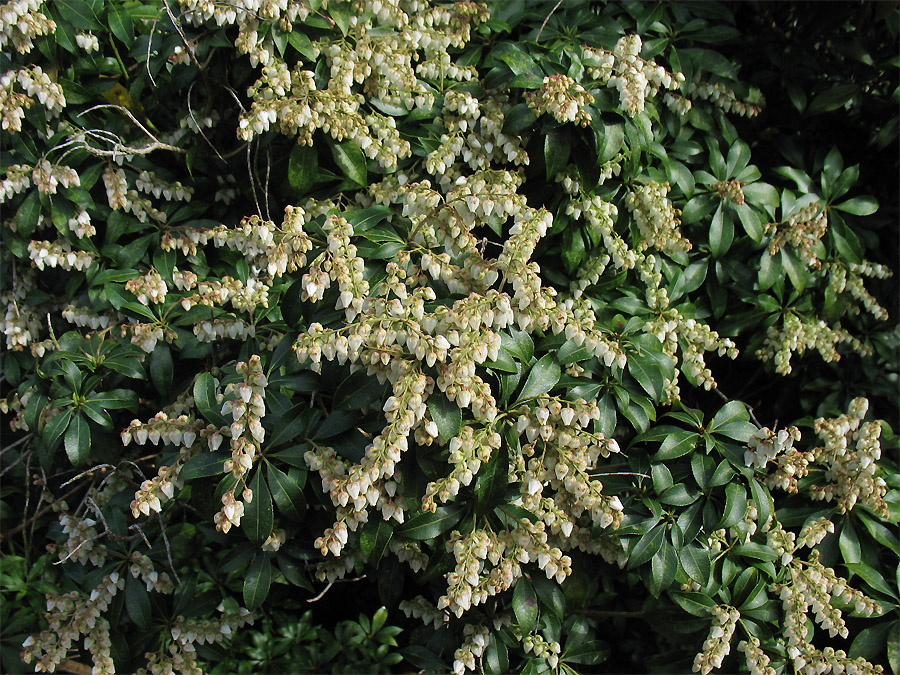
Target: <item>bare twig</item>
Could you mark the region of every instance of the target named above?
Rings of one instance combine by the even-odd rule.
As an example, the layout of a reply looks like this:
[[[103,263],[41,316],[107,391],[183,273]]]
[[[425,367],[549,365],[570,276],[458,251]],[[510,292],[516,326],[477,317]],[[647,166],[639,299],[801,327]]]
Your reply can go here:
[[[162,0],[167,13],[182,41],[196,67],[202,72],[202,66],[197,58],[193,47],[186,37],[181,27],[180,21],[175,16],[170,7],[168,0]]]
[[[265,183],[263,187],[264,200],[267,220],[271,220],[271,216],[269,206],[269,184],[271,168],[271,152],[267,147],[266,154],[266,163],[267,161],[266,170]]]
[[[152,24],[151,31],[147,46],[146,63],[147,74],[154,88],[157,86],[150,69],[151,48],[155,30],[159,20],[159,16],[157,16]]]
[[[197,127],[198,131],[201,136],[215,153],[220,160],[225,161],[225,159],[205,134],[202,127],[195,117],[191,104],[192,94],[192,90],[197,81],[194,81],[189,88],[187,95],[187,106],[189,114]]]
[[[553,14],[561,5],[563,0],[559,0],[544,20],[535,38],[535,42],[539,42],[542,33],[546,25]]]
[[[108,468],[115,470],[115,466],[108,464],[100,464],[82,472],[64,483],[59,487],[64,487],[77,480],[87,475],[91,474],[95,471]]]
[[[71,490],[58,499],[36,513],[30,518],[14,528],[4,533],[0,533],[0,539],[15,535],[24,529],[51,510],[56,506],[72,496],[89,483],[84,482],[77,485]]]
[[[363,574],[363,575],[349,579],[338,579],[334,581],[329,582],[325,588],[315,597],[307,600],[308,603],[312,603],[321,600],[334,584],[338,582],[353,582],[361,580],[367,578],[367,574]]]
[[[248,143],[246,156],[248,172],[254,200],[258,216],[262,219],[262,214],[256,188],[256,182],[251,162],[251,147]],[[258,148],[258,141],[257,143],[257,150]]]
[[[21,454],[18,458],[0,472],[0,477],[4,476],[7,473],[15,467],[25,459],[30,457],[32,450],[27,450]]]
[[[4,448],[0,452],[0,457],[8,451],[23,444],[32,438],[33,438],[34,434],[29,432],[27,435],[15,441]]]
[[[177,584],[180,585],[181,581],[179,576],[175,568],[172,557],[171,552],[170,544],[166,533],[164,520],[160,514],[158,516],[162,535],[167,555],[168,562],[172,573]]]
[[[148,548],[153,548],[144,533],[139,524],[136,523],[129,526],[129,530],[137,530],[140,536]]]

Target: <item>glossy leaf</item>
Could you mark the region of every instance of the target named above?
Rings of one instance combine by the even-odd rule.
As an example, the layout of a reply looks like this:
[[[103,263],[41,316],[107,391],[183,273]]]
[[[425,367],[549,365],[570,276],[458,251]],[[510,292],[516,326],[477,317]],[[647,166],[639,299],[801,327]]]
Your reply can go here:
[[[241,521],[241,527],[249,539],[256,544],[263,544],[271,534],[274,522],[274,514],[272,496],[266,484],[262,479],[262,468],[258,467],[253,477],[249,482],[249,486],[253,493],[252,501],[244,505],[244,515]],[[240,496],[240,491],[236,491],[236,498]]]
[[[557,384],[561,375],[561,368],[553,354],[546,354],[532,367],[524,385],[517,398],[517,402],[527,400],[548,392]]]
[[[244,579],[243,588],[243,595],[244,605],[248,610],[252,611],[260,607],[269,594],[272,578],[272,568],[270,556],[264,553],[258,553],[249,568]]]
[[[532,584],[527,578],[521,576],[514,587],[512,605],[519,629],[525,634],[531,633],[536,626],[539,613],[536,593]]]
[[[460,505],[438,506],[435,512],[424,511],[407,521],[396,530],[397,534],[412,539],[425,540],[434,538],[455,526],[462,517],[464,507]]]

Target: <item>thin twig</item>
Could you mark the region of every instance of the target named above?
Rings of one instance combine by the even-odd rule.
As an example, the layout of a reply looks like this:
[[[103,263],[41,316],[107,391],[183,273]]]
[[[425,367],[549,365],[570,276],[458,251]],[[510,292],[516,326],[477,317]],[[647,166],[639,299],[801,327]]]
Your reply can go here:
[[[563,0],[559,0],[544,20],[535,38],[535,42],[539,42],[542,33],[546,25],[553,14],[560,6]]]
[[[162,535],[167,554],[168,562],[177,585],[181,585],[181,580],[175,568],[172,557],[171,552],[170,544],[166,533],[164,521],[160,513],[158,516]]]
[[[100,464],[82,472],[64,483],[59,487],[64,487],[75,481],[100,469],[109,468],[115,470],[115,466],[108,464]]]
[[[251,186],[258,216],[262,219],[262,213],[256,189],[256,183],[251,163],[251,147],[248,143],[246,156],[248,173],[249,174]],[[257,141],[257,150],[259,145]]]
[[[35,435],[32,433],[28,433],[27,435],[15,441],[4,448],[0,452],[0,457],[8,451],[21,445],[31,439]]]
[[[186,37],[181,27],[180,21],[175,16],[170,7],[168,0],[162,0],[167,13],[182,41],[196,67],[202,72],[202,67],[197,58],[194,49]]]
[[[148,76],[154,88],[157,86],[150,69],[151,48],[155,30],[159,20],[159,15],[157,15],[152,25],[150,35],[147,46],[146,65]]]
[[[143,532],[139,524],[135,523],[130,526],[128,530],[137,530],[144,542],[150,550],[153,548]]]
[[[267,147],[266,154],[267,165],[266,168],[265,184],[263,187],[264,200],[266,212],[266,219],[271,220],[269,205],[269,184],[271,168],[271,154],[269,149]]]
[[[15,535],[48,512],[55,506],[61,503],[73,495],[89,483],[84,482],[77,485],[71,490],[64,495],[33,515],[31,518],[5,533],[0,532],[0,539]]]
[[[15,467],[25,459],[30,457],[32,450],[28,450],[19,455],[19,456],[15,461],[0,472],[0,477],[4,476],[7,473]]]
[[[187,95],[187,106],[189,114],[197,127],[198,131],[201,136],[215,153],[219,159],[225,162],[225,158],[221,154],[208,138],[204,132],[201,125],[197,120],[192,109],[191,101],[193,88],[197,81],[194,81],[189,88]]]
[[[313,603],[319,601],[330,589],[333,586],[334,582],[329,582],[325,588],[315,597],[307,600],[308,603]]]

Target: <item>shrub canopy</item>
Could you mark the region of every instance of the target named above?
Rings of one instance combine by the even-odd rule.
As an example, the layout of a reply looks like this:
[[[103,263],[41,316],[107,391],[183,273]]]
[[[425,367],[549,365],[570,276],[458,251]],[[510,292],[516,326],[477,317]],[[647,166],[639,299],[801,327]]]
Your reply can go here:
[[[900,480],[890,419],[898,410],[896,298],[896,156],[896,8],[734,7],[714,3],[436,2],[429,0],[58,0],[15,0],[0,7],[3,355],[3,478],[2,669],[144,672],[638,672],[865,673],[900,670],[897,566]]]

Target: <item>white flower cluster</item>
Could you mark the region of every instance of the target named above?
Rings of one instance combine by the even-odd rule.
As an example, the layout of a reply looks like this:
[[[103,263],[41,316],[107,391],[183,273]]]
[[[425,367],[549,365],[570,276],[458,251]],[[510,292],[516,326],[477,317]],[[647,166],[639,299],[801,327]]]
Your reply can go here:
[[[437,507],[437,502],[447,502],[453,500],[458,494],[460,487],[470,485],[483,463],[487,463],[490,459],[492,452],[500,448],[501,442],[500,435],[485,428],[481,428],[476,432],[472,427],[467,425],[449,443],[449,456],[448,461],[453,468],[448,476],[427,484],[422,503],[423,510],[434,512]],[[425,433],[421,440],[428,445],[438,434],[437,427],[433,421],[426,424],[424,428],[420,427]]]
[[[870,348],[853,336],[839,325],[829,326],[824,320],[802,316],[792,311],[787,311],[784,315],[782,326],[773,325],[768,328],[763,346],[755,354],[763,361],[774,361],[776,372],[785,376],[792,372],[791,359],[794,353],[801,356],[809,349],[815,349],[826,362],[840,361],[841,356],[837,349],[838,344],[847,343],[856,352],[864,356],[871,352]]]
[[[114,596],[125,587],[125,579],[116,570],[106,575],[87,598],[76,591],[60,595],[48,594],[46,619],[49,627],[36,636],[30,636],[24,641],[22,659],[26,664],[36,660],[35,672],[53,672],[65,659],[79,637],[85,635],[85,647],[93,653],[96,673],[115,673],[110,653],[110,646],[108,634],[109,623],[100,615],[107,610]]]
[[[642,47],[642,41],[638,34],[622,36],[611,51],[597,48],[583,47],[583,55],[588,74],[595,79],[619,91],[621,109],[632,117],[644,111],[647,99],[655,96],[661,88],[673,90],[678,88],[685,79],[682,73],[670,73],[653,61],[647,61],[639,57]]]
[[[431,624],[435,629],[439,629],[450,620],[449,616],[446,612],[436,609],[433,603],[423,596],[419,595],[412,599],[408,600],[404,600],[399,603],[399,607],[408,617],[421,619],[427,625]]]
[[[558,642],[546,640],[541,634],[530,634],[523,637],[522,642],[524,650],[526,654],[532,654],[536,657],[544,660],[551,670],[556,670],[559,663],[560,654],[562,650],[562,646]]]
[[[800,430],[792,426],[775,433],[767,427],[757,430],[752,436],[744,455],[745,465],[749,467],[754,466],[760,469],[765,469],[768,463],[775,461],[776,457],[792,449],[793,443],[800,440]]]
[[[33,167],[29,165],[22,165],[18,164],[7,167],[5,178],[0,183],[0,204],[4,203],[14,195],[20,193],[31,185],[31,174]]]
[[[34,270],[27,268],[23,270],[17,270],[12,287],[7,290],[0,292],[0,307],[5,308],[3,316],[0,320],[0,330],[6,338],[7,349],[14,351],[20,351],[35,342],[38,338],[42,329],[42,318],[38,313],[38,308],[26,302],[28,294],[35,286]]]
[[[456,563],[454,570],[446,575],[447,593],[438,600],[437,610],[447,609],[459,618],[472,607],[486,602],[488,598],[509,589],[523,573],[522,566],[533,562],[550,578],[561,584],[571,572],[571,558],[563,553],[561,549],[550,545],[547,530],[543,522],[533,523],[525,518],[513,523],[510,528],[497,533],[487,529],[476,529],[465,535],[454,530],[447,544],[447,550],[453,553]]]
[[[229,472],[237,479],[237,485],[222,496],[223,508],[214,516],[217,529],[226,533],[234,526],[239,526],[244,512],[244,504],[236,499],[235,494],[238,485],[244,483],[244,477],[251,468],[266,434],[261,422],[265,414],[265,388],[268,383],[258,355],[254,355],[246,362],[239,362],[236,367],[238,374],[243,375],[243,381],[226,385],[224,393],[226,398],[222,407],[221,414],[226,416],[231,415],[233,421],[230,428],[232,457],[224,462],[224,471]],[[244,503],[251,503],[253,496],[252,490],[245,485],[242,495]]]
[[[95,51],[99,51],[99,39],[91,32],[80,31],[76,33],[75,38],[76,44],[83,49],[89,54]]]
[[[109,205],[113,210],[125,209],[128,202],[128,186],[124,170],[120,168],[116,169],[110,163],[104,171],[103,178]]]
[[[770,666],[770,659],[761,648],[761,643],[757,637],[750,635],[748,640],[742,641],[738,644],[737,650],[744,653],[748,670],[751,675],[776,675],[776,670]]]
[[[183,201],[190,202],[194,191],[193,188],[183,185],[177,181],[173,183],[165,181],[147,171],[142,171],[139,175],[135,182],[137,190],[152,195],[157,198],[161,197],[168,201]]]
[[[715,105],[727,112],[732,112],[742,116],[753,117],[759,114],[763,108],[759,106],[740,101],[735,92],[722,83],[692,82],[688,88],[689,96],[696,99],[708,100]],[[757,97],[761,97],[759,90],[751,90]]]
[[[51,117],[58,115],[66,104],[62,87],[56,83],[37,65],[27,68],[7,71],[0,76],[0,127],[13,133],[21,131],[21,125],[26,110],[34,104],[34,97],[46,108]],[[16,83],[26,92],[24,93],[13,91]],[[2,37],[0,37],[0,45],[2,45]],[[0,24],[4,23],[0,17]]]
[[[35,165],[32,176],[32,180],[39,191],[45,194],[56,194],[58,185],[67,188],[80,185],[80,179],[78,173],[72,168],[68,166],[51,164],[48,159],[42,159]]]
[[[848,308],[848,312],[858,314],[861,306],[878,320],[887,320],[889,316],[887,311],[865,287],[863,277],[873,277],[884,280],[893,274],[886,266],[865,261],[859,264],[853,263],[844,266],[840,260],[826,264],[825,269],[829,279],[828,289],[832,292],[838,294],[847,292],[854,301]]]
[[[63,532],[67,537],[63,549],[59,551],[59,561],[72,560],[77,563],[85,564],[89,562],[96,567],[100,567],[104,564],[108,552],[105,545],[94,543],[100,536],[95,528],[96,522],[90,518],[80,518],[69,514],[65,509],[65,502],[60,507],[59,521]]]
[[[60,239],[55,242],[33,240],[29,242],[28,247],[29,255],[35,267],[42,271],[46,268],[53,268],[58,267],[65,270],[72,270],[85,271],[92,263],[96,254],[88,251],[73,251],[70,243],[64,239]]]
[[[795,672],[805,675],[816,675],[823,672],[830,672],[831,668],[820,668],[829,662],[840,663],[842,667],[833,672],[850,672],[850,666],[860,673],[880,672],[880,667],[874,667],[863,659],[847,660],[846,654],[816,649],[810,642],[809,613],[813,614],[814,621],[828,632],[831,637],[840,636],[847,639],[849,633],[841,612],[833,603],[837,601],[851,606],[857,615],[870,616],[881,613],[881,608],[876,602],[851,587],[830,568],[823,566],[819,561],[819,551],[813,550],[809,562],[794,561],[790,566],[790,580],[786,583],[774,583],[770,589],[779,595],[785,616],[784,623],[784,633],[787,640],[787,654],[792,659]]]
[[[6,51],[7,44],[11,44],[21,54],[29,52],[34,46],[32,38],[52,33],[56,28],[56,24],[40,11],[44,0],[11,0],[0,6],[0,50]]]
[[[467,670],[476,670],[476,660],[482,656],[487,647],[490,637],[490,632],[487,626],[475,626],[467,624],[463,628],[464,639],[462,644],[454,653],[454,661],[452,667],[453,675],[462,675]]]
[[[253,615],[246,608],[241,608],[236,612],[223,613],[218,619],[189,619],[180,616],[171,624],[170,632],[172,640],[167,650],[161,648],[155,652],[145,653],[148,662],[147,668],[138,669],[137,675],[202,675],[203,671],[198,664],[195,644],[213,644],[229,639],[241,628],[246,625],[252,625],[254,621]]]
[[[135,295],[139,303],[145,305],[165,303],[168,287],[166,282],[158,271],[154,269],[141,276],[127,281],[124,288]]]
[[[541,88],[524,95],[529,106],[537,115],[548,114],[552,116],[560,123],[573,122],[581,126],[589,126],[591,122],[591,115],[584,108],[594,102],[594,97],[570,77],[564,74],[555,74],[544,77]]]
[[[640,185],[628,196],[626,203],[644,240],[638,243],[638,249],[642,250],[651,246],[661,251],[670,253],[685,252],[691,249],[691,242],[684,238],[678,228],[681,223],[679,219],[680,211],[674,208],[667,198],[670,184],[652,181],[645,185]]]
[[[848,413],[832,419],[820,418],[815,422],[815,432],[826,445],[813,449],[816,464],[824,465],[824,485],[812,485],[811,490],[812,498],[830,501],[836,498],[841,512],[845,513],[860,503],[883,517],[888,518],[888,506],[884,499],[887,489],[886,481],[880,476],[876,476],[877,464],[881,457],[880,437],[882,428],[880,421],[863,421],[868,411],[868,400],[860,397],[850,402]]]
[[[721,668],[724,659],[730,652],[732,637],[740,615],[737,609],[724,605],[719,605],[710,609],[713,616],[713,622],[707,638],[703,645],[702,651],[696,655],[693,666],[693,671],[706,675],[714,669]]]

